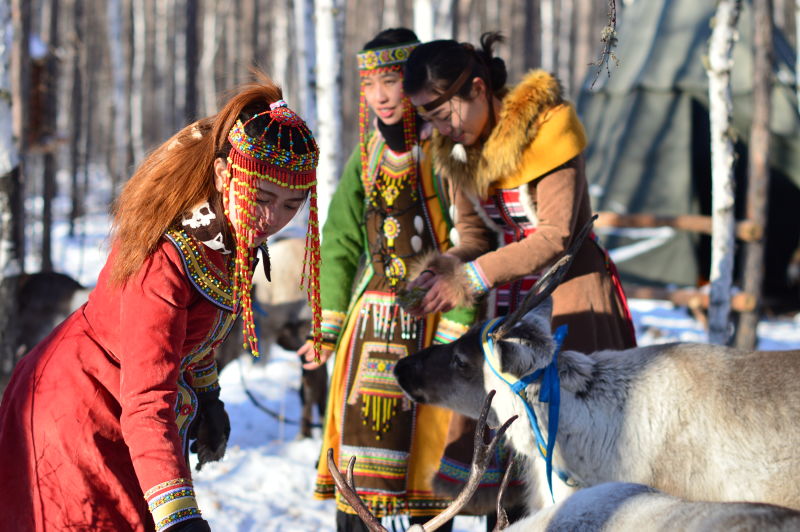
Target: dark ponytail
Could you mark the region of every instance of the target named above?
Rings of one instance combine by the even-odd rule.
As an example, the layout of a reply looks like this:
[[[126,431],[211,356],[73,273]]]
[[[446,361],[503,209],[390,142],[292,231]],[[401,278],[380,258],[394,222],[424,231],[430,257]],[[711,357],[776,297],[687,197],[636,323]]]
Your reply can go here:
[[[455,95],[467,100],[472,90],[472,80],[477,77],[481,78],[496,96],[502,96],[505,92],[507,73],[505,63],[501,58],[493,56],[493,49],[496,43],[504,41],[504,37],[498,32],[487,32],[480,37],[480,50],[468,43],[459,43],[453,40],[438,40],[420,45],[411,54],[405,66],[403,87],[406,94],[413,95],[425,90],[437,93],[442,93],[452,86],[466,68],[472,68],[470,77]]]

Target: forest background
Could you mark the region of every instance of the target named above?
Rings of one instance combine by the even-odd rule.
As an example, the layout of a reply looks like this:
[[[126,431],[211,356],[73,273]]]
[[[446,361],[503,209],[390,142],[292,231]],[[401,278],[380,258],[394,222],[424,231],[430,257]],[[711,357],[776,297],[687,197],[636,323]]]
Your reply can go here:
[[[514,85],[527,70],[540,67],[556,73],[570,99],[599,76],[613,75],[617,58],[611,56],[615,27],[635,0],[185,0],[1,0],[0,24],[10,29],[1,47],[8,61],[8,95],[14,120],[2,127],[12,127],[15,166],[0,186],[7,201],[2,207],[5,256],[10,256],[4,276],[50,270],[65,261],[53,259],[55,233],[60,216],[68,236],[95,247],[97,243],[86,238],[89,214],[101,210],[105,215],[117,194],[144,155],[190,121],[213,114],[229,89],[251,78],[251,67],[260,68],[283,86],[285,99],[317,131],[322,153],[319,171],[322,219],[342,165],[357,141],[358,77],[354,54],[381,29],[400,26],[414,28],[422,41],[445,37],[476,43],[484,31],[500,30],[508,39],[497,49],[509,69],[509,83]],[[764,1],[771,13],[771,24],[782,31],[796,50],[797,3],[790,0]],[[3,372],[14,364],[4,356]],[[78,268],[78,280],[91,285]],[[83,264],[84,247],[75,259]]]

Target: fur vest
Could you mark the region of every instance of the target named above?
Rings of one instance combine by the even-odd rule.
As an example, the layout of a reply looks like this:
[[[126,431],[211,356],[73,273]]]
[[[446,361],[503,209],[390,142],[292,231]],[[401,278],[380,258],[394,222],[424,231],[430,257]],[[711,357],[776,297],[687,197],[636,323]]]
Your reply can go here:
[[[485,142],[466,147],[467,159],[464,163],[450,156],[454,143],[449,137],[435,133],[433,139],[434,163],[436,170],[472,195],[485,198],[491,188],[515,188],[547,173],[578,155],[586,145],[586,135],[572,105],[565,102],[559,82],[550,74],[542,70],[535,70],[528,73],[521,82],[504,97],[496,125]]]

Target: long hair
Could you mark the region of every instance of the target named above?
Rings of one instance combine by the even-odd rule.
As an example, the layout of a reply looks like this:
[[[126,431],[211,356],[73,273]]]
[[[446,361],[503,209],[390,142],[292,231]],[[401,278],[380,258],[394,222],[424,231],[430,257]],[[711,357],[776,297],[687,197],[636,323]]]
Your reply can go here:
[[[185,127],[148,155],[128,182],[114,205],[111,243],[117,248],[117,258],[111,272],[111,282],[124,283],[139,269],[148,256],[155,251],[163,234],[188,211],[199,203],[209,201],[220,204],[220,193],[216,190],[213,166],[216,157],[226,158],[231,148],[227,138],[229,132],[240,115],[253,114],[268,109],[270,103],[282,98],[282,90],[263,73],[255,72],[256,81],[242,85],[233,91],[227,102],[215,116],[204,118]]]

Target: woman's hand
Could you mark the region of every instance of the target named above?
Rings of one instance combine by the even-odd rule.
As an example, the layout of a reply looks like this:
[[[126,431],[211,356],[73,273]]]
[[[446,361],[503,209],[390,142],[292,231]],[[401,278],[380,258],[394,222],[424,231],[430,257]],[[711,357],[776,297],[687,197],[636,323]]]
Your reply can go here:
[[[320,350],[319,362],[315,361],[314,354],[313,342],[309,339],[296,353],[307,361],[301,368],[308,370],[313,370],[325,364],[332,354],[333,350],[322,347]]]
[[[434,274],[424,281],[428,288],[427,292],[418,305],[409,309],[409,313],[415,316],[420,317],[433,313],[442,312],[446,312],[453,309],[463,298],[452,282],[448,282],[443,275]]]

